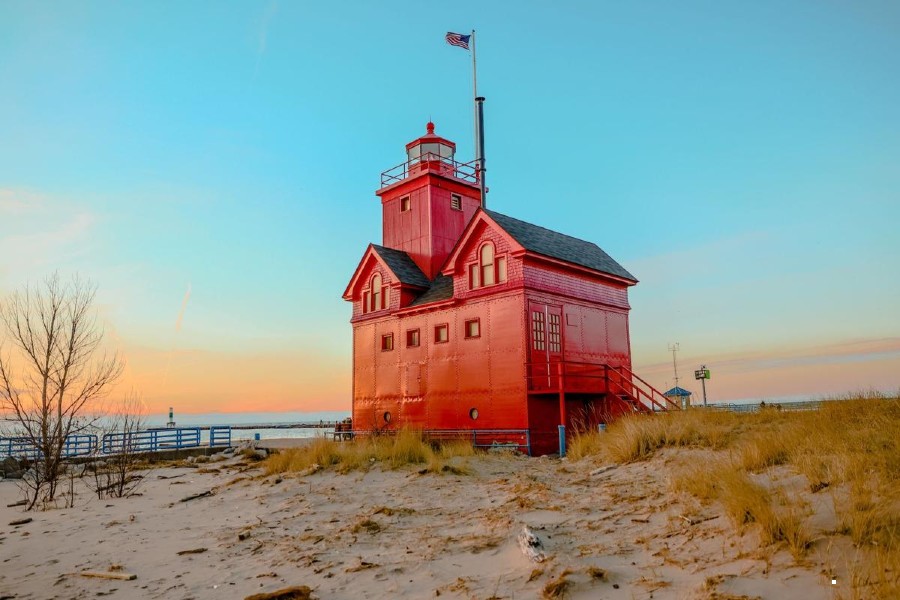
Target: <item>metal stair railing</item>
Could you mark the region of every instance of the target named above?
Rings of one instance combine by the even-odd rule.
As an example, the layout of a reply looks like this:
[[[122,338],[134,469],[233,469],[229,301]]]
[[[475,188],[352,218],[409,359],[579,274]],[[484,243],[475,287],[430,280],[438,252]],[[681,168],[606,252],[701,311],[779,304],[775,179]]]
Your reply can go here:
[[[608,377],[610,381],[625,393],[631,396],[649,410],[656,411],[681,410],[680,405],[672,401],[626,366],[622,365],[616,367],[608,366],[607,371],[608,376],[611,371],[619,377],[618,381],[613,377]]]

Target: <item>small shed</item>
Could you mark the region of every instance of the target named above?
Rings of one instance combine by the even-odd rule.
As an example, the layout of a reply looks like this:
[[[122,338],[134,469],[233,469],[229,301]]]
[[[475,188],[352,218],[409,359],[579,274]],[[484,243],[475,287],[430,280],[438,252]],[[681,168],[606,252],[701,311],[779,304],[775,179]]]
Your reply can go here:
[[[662,394],[671,401],[685,408],[690,406],[690,400],[692,393],[678,386],[675,386]]]

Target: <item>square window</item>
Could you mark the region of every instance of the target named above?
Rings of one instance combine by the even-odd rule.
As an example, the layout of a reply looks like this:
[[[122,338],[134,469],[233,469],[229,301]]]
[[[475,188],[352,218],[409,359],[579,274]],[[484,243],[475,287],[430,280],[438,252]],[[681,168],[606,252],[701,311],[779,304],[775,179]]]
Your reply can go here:
[[[420,335],[419,329],[414,329],[412,330],[407,330],[406,335],[406,347],[418,347],[420,344]]]
[[[467,339],[480,337],[480,319],[474,319],[465,321],[465,338]]]
[[[389,351],[393,350],[393,334],[386,334],[381,336],[381,351]]]
[[[449,331],[448,324],[443,324],[435,326],[434,331],[434,343],[444,343],[448,341],[449,337]]]
[[[482,275],[481,277],[482,285],[487,286],[493,285],[495,282],[494,274],[495,276],[494,268],[494,264],[486,264],[481,266]]]
[[[450,205],[453,210],[462,210],[461,201],[461,196],[457,194],[451,194],[451,198]]]
[[[406,196],[400,199],[400,211],[403,212],[409,211],[411,207],[410,200],[410,196]]]

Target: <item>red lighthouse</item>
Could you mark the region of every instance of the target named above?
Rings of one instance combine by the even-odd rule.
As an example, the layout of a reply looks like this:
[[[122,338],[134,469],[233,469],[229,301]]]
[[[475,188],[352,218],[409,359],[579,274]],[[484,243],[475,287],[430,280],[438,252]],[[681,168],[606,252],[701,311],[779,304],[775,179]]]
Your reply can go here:
[[[676,406],[631,371],[627,292],[638,280],[596,245],[483,208],[475,164],[455,161],[455,143],[436,135],[430,122],[425,135],[407,144],[407,160],[382,174],[382,187],[377,193],[382,202],[383,242],[368,246],[342,297],[353,304],[353,425],[357,431],[393,429],[405,426],[428,431],[431,436],[469,434],[478,443],[514,443],[536,455],[558,451],[557,426],[592,428],[625,412],[663,410]]]

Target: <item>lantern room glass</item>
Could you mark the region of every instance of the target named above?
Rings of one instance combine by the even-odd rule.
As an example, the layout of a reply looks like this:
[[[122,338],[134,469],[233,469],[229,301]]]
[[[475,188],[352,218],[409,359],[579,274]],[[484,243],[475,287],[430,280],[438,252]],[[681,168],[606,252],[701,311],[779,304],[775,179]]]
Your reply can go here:
[[[453,160],[455,155],[454,148],[450,145],[434,142],[415,144],[407,150],[409,162],[418,162],[422,160]]]

